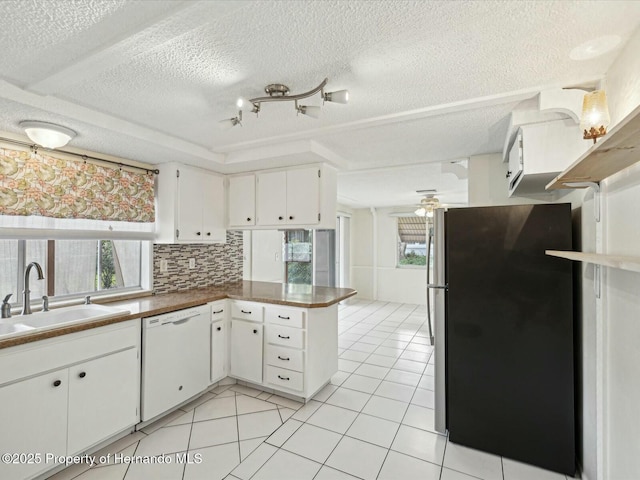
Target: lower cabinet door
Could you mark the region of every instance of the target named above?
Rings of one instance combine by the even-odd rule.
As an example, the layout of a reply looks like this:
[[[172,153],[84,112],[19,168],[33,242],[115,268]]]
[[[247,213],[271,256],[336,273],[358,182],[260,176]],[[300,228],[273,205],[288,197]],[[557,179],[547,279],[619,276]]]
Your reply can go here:
[[[221,320],[222,321],[213,322],[211,326],[211,383],[216,382],[227,376],[227,325],[225,321]]]
[[[15,454],[7,458],[10,462],[0,461],[0,479],[17,479],[30,478],[41,472],[56,466],[52,459],[47,459],[46,454],[61,456],[66,455],[68,382],[68,368],[25,380],[0,388],[0,452],[4,454]],[[19,454],[26,455],[19,458]]]
[[[231,363],[230,361],[231,376],[256,383],[262,383],[263,377],[263,325],[259,323],[236,320],[232,320],[231,325]]]
[[[137,347],[109,355],[74,366],[69,369],[68,454],[73,455],[137,423],[138,419],[139,391],[139,364]]]

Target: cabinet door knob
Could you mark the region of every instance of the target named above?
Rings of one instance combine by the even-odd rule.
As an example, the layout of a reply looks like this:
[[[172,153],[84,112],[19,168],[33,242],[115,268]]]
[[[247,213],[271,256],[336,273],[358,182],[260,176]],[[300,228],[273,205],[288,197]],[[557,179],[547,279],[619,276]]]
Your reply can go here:
[[[279,220],[283,220],[283,217],[281,216],[278,217]]]
[[[512,172],[511,171],[507,171],[505,178],[507,178],[507,179],[511,176]]]
[[[216,330],[219,331],[221,331],[222,327],[218,326]]]
[[[289,216],[289,220],[293,220],[294,218],[294,216]]]
[[[278,333],[278,337],[282,339],[290,339],[290,336],[283,336],[279,334]]]
[[[211,232],[207,232],[206,236],[207,234],[207,236],[211,236]]]
[[[86,376],[86,372],[80,372],[78,376],[80,377],[78,378],[84,378]]]
[[[53,382],[53,386],[56,387],[60,386],[62,382],[60,381],[62,380],[56,380]]]
[[[251,217],[247,217],[247,221],[250,222],[251,221]]]
[[[278,378],[282,380],[289,381],[290,379],[289,377],[285,377],[278,375]]]
[[[257,334],[258,332],[257,328],[256,330],[255,328],[253,331],[254,334]]]
[[[291,359],[287,357],[283,357],[278,355],[278,357],[277,358],[284,361],[288,361]]]
[[[201,232],[196,232],[196,235],[199,236],[201,235]]]

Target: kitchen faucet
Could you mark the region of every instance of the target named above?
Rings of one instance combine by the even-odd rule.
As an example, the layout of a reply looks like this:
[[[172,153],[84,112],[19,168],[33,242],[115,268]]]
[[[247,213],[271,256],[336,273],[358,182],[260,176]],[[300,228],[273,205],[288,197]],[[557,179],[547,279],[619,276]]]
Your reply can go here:
[[[30,303],[29,276],[31,270],[35,265],[38,275],[38,280],[44,280],[44,275],[41,266],[36,262],[31,262],[25,269],[24,283],[23,298],[23,308],[21,314],[22,315],[32,314]]]

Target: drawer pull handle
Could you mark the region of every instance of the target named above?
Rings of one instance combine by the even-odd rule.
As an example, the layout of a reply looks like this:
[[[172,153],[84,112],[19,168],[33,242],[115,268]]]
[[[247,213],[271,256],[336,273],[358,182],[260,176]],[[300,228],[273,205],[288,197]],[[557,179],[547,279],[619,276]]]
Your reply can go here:
[[[221,331],[222,327],[218,326],[217,329],[217,331]]]
[[[84,378],[86,376],[86,372],[80,372],[78,376],[80,377],[78,378]]]
[[[53,382],[53,386],[56,387],[60,386],[62,382],[60,381],[62,380],[56,380]]]
[[[282,339],[290,339],[290,336],[283,336],[279,334],[278,333],[278,337]]]
[[[291,358],[278,356],[277,358],[284,361],[289,361],[290,359]]]
[[[278,374],[278,378],[282,380],[288,381],[291,379],[288,377],[283,377],[279,375]]]
[[[217,311],[213,311],[213,314],[219,314],[224,312],[223,308],[222,310]]]
[[[257,328],[256,330],[255,328],[253,331],[254,334],[257,334],[258,332]]]
[[[251,311],[247,311],[241,310],[241,313],[245,314],[249,314],[253,313]]]
[[[278,315],[278,318],[286,320],[290,320],[290,317],[288,316],[285,317],[285,316]]]

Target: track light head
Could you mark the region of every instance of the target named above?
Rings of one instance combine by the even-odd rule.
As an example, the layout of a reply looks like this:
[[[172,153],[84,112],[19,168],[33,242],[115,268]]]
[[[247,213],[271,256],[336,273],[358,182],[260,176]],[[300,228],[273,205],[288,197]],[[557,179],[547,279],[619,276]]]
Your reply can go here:
[[[320,117],[321,113],[321,108],[317,106],[306,106],[302,105],[297,107],[297,109],[298,113],[317,119]]]
[[[340,91],[330,92],[324,93],[323,97],[324,101],[345,104],[347,104],[349,100],[349,94],[348,90],[338,90]]]
[[[258,103],[256,104],[249,100],[244,97],[239,97],[236,103],[236,107],[241,111],[249,112],[254,113],[258,113],[260,108]]]
[[[238,115],[235,117],[230,118],[222,120],[218,122],[218,125],[221,130],[228,130],[237,125],[243,126],[242,125],[242,110],[239,110]]]

